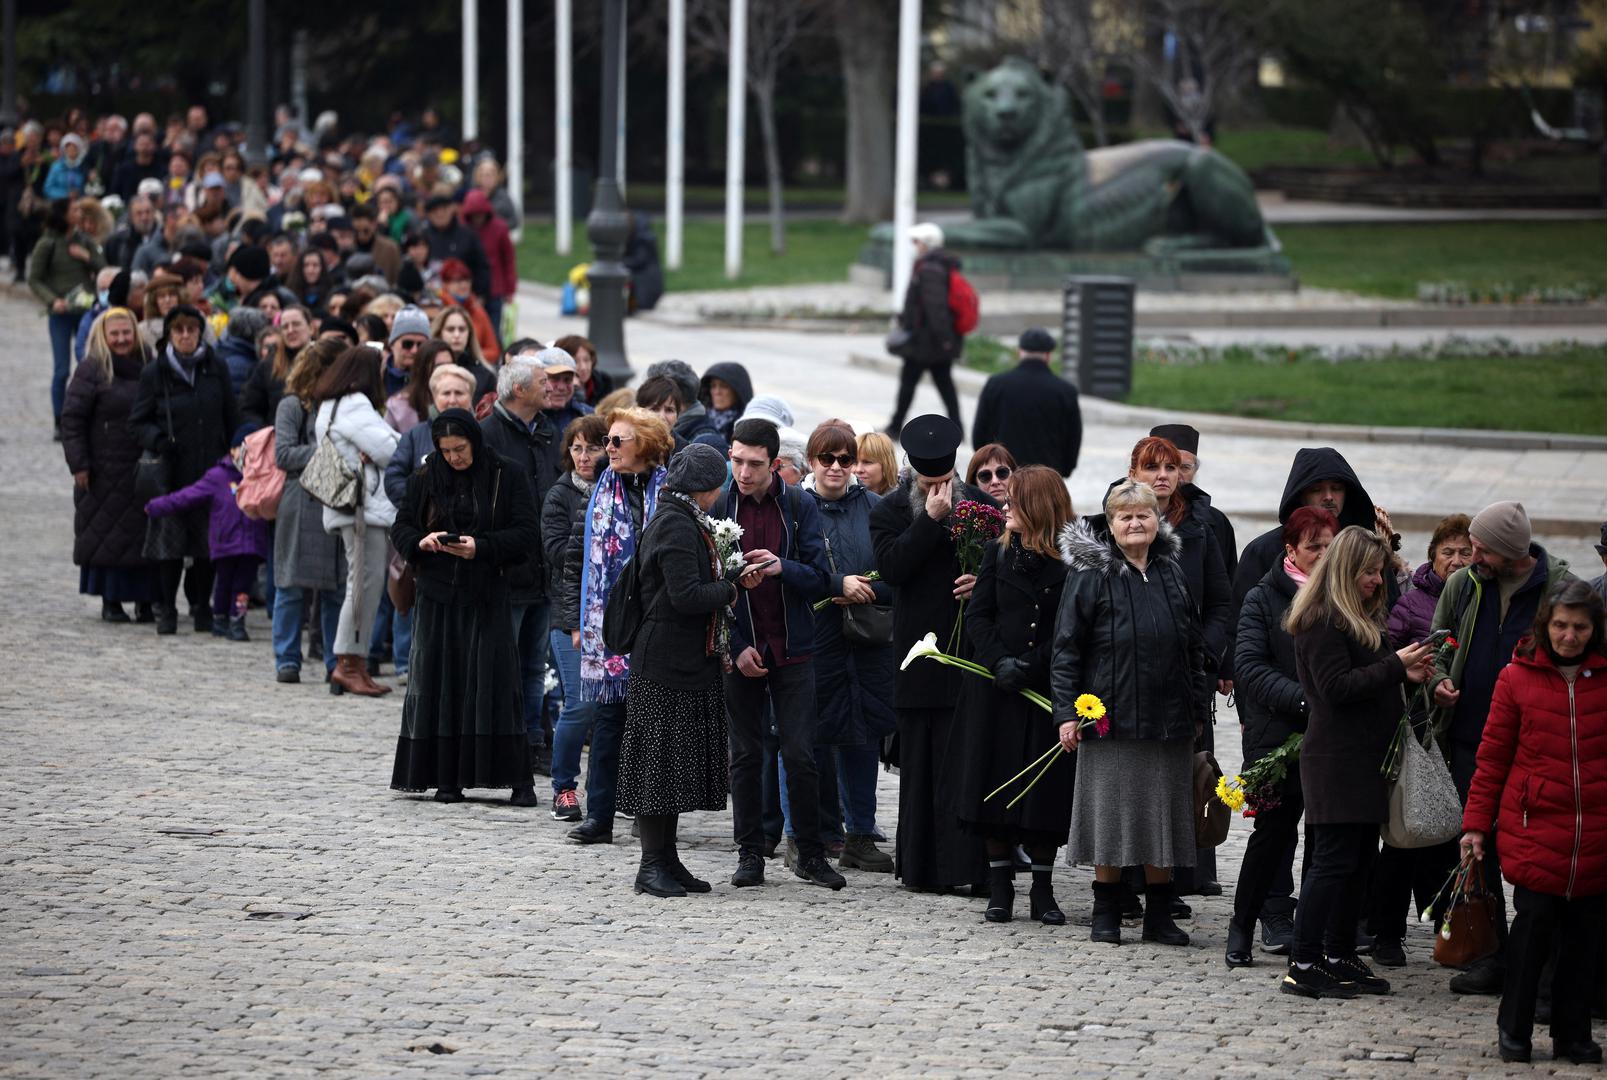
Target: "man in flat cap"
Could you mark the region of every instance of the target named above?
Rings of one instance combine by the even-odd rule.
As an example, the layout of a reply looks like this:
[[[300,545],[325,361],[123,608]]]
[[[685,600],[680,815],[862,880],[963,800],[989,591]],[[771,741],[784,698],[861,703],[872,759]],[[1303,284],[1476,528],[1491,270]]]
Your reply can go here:
[[[989,377],[981,393],[972,429],[973,444],[978,447],[997,442],[1008,448],[1019,466],[1035,464],[1047,465],[1068,478],[1077,464],[1083,433],[1077,389],[1048,366],[1056,346],[1053,337],[1045,328],[1031,328],[1022,333],[1018,342],[1019,363],[1012,369]]]

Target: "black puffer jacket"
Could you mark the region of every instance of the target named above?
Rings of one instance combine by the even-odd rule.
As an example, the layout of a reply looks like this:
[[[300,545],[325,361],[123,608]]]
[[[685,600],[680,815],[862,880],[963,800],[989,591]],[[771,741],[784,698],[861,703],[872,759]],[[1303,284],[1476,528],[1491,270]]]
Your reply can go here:
[[[1305,731],[1307,719],[1306,695],[1297,678],[1293,639],[1283,626],[1284,618],[1298,587],[1279,561],[1245,597],[1237,630],[1235,652],[1235,691],[1242,728],[1244,762],[1247,766],[1280,746],[1292,733]]]
[[[1178,559],[1182,545],[1171,527],[1162,521],[1144,572],[1137,571],[1113,543],[1090,530],[1086,523],[1074,522],[1061,530],[1061,556],[1072,570],[1065,582],[1056,623],[1051,674],[1056,724],[1077,720],[1073,702],[1084,693],[1096,694],[1104,704],[1111,724],[1107,738],[1134,740],[1195,740],[1197,728],[1209,722],[1209,700],[1205,692],[1203,643],[1199,617]]]
[[[583,530],[583,517],[589,501],[592,485],[582,480],[572,471],[561,475],[551,488],[542,507],[541,520],[542,544],[546,567],[548,596],[552,604],[551,622],[554,628],[568,633],[579,628],[579,590],[580,534]],[[572,581],[574,594],[571,599],[568,585]]]
[[[919,258],[914,264],[899,318],[899,326],[913,335],[909,347],[902,355],[911,362],[927,366],[951,365],[960,355],[964,341],[954,326],[953,313],[948,304],[950,274],[960,269],[960,260],[940,247]]]
[[[141,360],[137,356],[118,361],[113,378],[107,379],[100,364],[91,359],[78,365],[68,385],[61,421],[63,447],[70,472],[89,472],[88,490],[75,490],[73,562],[79,566],[135,567],[148,565],[142,553],[148,520],[133,494],[133,477],[141,450],[128,427],[128,416],[138,393]]]

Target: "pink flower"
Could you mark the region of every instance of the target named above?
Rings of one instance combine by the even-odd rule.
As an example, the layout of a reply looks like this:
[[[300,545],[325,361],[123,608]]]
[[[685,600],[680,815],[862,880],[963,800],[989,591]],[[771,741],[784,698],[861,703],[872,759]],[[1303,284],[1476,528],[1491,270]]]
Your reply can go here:
[[[617,677],[623,674],[627,668],[627,664],[625,659],[616,655],[608,655],[604,661],[604,668],[610,677]]]

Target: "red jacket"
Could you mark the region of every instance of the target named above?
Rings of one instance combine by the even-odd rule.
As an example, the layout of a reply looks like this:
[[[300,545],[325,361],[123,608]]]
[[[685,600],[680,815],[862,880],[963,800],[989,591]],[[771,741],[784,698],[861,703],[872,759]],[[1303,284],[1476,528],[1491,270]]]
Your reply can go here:
[[[1595,652],[1588,655],[1571,689],[1542,647],[1530,659],[1516,656],[1500,673],[1478,751],[1476,773],[1472,781],[1463,820],[1464,829],[1488,834],[1496,824],[1503,875],[1511,882],[1540,893],[1569,897],[1586,897],[1607,893],[1607,660]]]
[[[517,292],[518,278],[515,253],[508,224],[495,214],[489,198],[480,189],[471,189],[465,196],[462,207],[464,220],[477,235],[484,250],[489,264],[491,298],[506,300]],[[488,215],[483,225],[475,226],[471,220],[477,214]]]

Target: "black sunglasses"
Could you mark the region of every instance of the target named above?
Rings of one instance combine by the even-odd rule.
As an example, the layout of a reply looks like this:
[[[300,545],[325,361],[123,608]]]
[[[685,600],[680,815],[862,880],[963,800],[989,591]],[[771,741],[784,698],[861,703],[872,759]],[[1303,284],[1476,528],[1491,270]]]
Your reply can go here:
[[[816,459],[824,466],[835,464],[843,468],[850,468],[858,459],[854,456],[846,453],[838,454],[822,453]]]
[[[1009,466],[1000,466],[995,470],[983,469],[978,471],[976,475],[977,481],[983,484],[991,483],[995,476],[1001,481],[1007,480],[1013,472]]]

